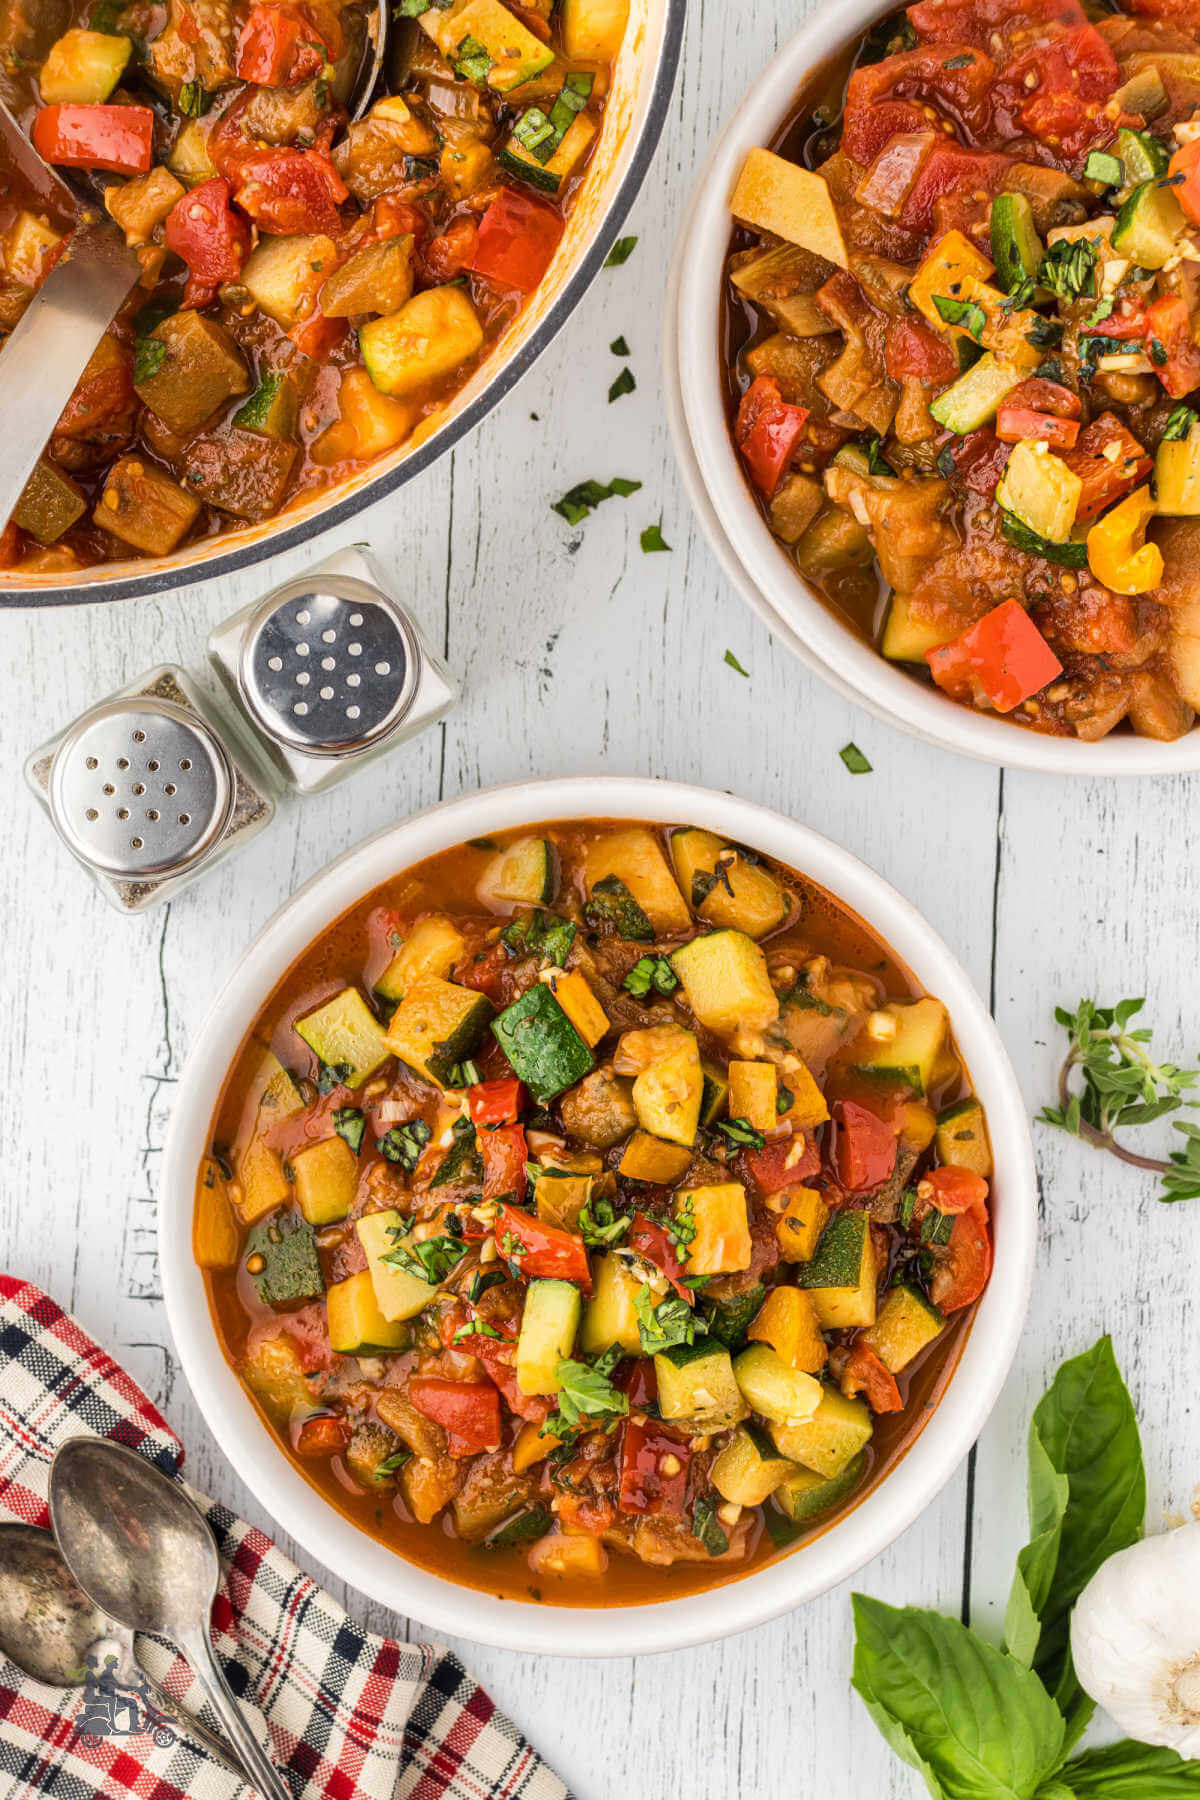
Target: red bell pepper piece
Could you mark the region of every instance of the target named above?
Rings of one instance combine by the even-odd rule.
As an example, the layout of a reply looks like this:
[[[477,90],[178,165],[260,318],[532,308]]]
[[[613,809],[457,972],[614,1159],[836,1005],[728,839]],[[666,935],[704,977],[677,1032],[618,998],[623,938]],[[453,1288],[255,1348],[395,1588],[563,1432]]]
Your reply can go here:
[[[683,1513],[691,1453],[690,1446],[672,1437],[652,1423],[640,1424],[630,1418],[623,1428],[620,1474],[619,1510],[625,1513],[646,1514]]]
[[[658,1399],[657,1379],[653,1359],[646,1357],[639,1357],[622,1365],[614,1379],[614,1384],[628,1396],[631,1410],[644,1410],[649,1406],[656,1406]]]
[[[869,1405],[875,1413],[897,1412],[903,1409],[903,1400],[894,1377],[874,1351],[859,1339],[853,1346],[843,1371],[841,1384],[843,1393],[850,1397],[864,1392]]]
[[[1171,156],[1168,173],[1169,178],[1184,178],[1172,189],[1183,210],[1192,223],[1200,223],[1200,140],[1193,140],[1177,149]]]
[[[1074,448],[1081,429],[1078,420],[1057,417],[1025,407],[1007,404],[997,410],[995,432],[1000,441],[1013,444],[1026,440],[1047,442],[1053,449]]]
[[[679,1258],[677,1241],[665,1226],[639,1211],[633,1217],[628,1238],[629,1245],[664,1274],[677,1292],[690,1306],[694,1298],[694,1291],[687,1284],[685,1267]]]
[[[947,1165],[932,1169],[920,1178],[917,1187],[917,1201],[913,1217],[919,1221],[932,1209],[944,1214],[960,1214],[974,1207],[982,1207],[986,1217],[986,1206],[989,1190],[988,1181],[974,1172],[963,1168]]]
[[[1006,405],[1033,409],[1041,413],[1048,413],[1060,418],[1078,420],[1082,414],[1082,403],[1078,395],[1064,385],[1044,377],[1032,376],[1020,382],[1007,396]]]
[[[527,1183],[526,1167],[528,1154],[524,1129],[518,1124],[479,1129],[476,1141],[484,1166],[483,1195],[484,1201],[498,1198],[503,1195],[521,1200],[526,1193]]]
[[[43,107],[34,118],[31,135],[34,146],[47,162],[65,167],[129,174],[146,173],[152,168],[154,115],[149,107],[102,104],[59,104]]]
[[[949,435],[943,449],[948,448],[954,467],[954,478],[970,491],[991,499],[1009,458],[1009,446],[1001,444],[990,428],[982,428],[960,437]]]
[[[564,231],[564,221],[556,210],[544,203],[504,187],[481,218],[471,267],[477,275],[499,287],[528,294],[537,288],[550,265]]]
[[[326,33],[319,30],[305,7],[277,0],[273,4],[253,4],[238,40],[235,67],[238,79],[268,86],[295,86],[317,75],[340,55],[342,46],[330,42]]]
[[[297,1455],[307,1459],[318,1459],[342,1453],[348,1443],[351,1434],[349,1425],[343,1418],[331,1414],[310,1418],[301,1425],[296,1437],[295,1448]]]
[[[960,372],[957,355],[948,341],[918,321],[901,317],[888,330],[884,347],[886,372],[893,379],[917,378],[933,382],[947,382],[956,379]]]
[[[976,688],[980,688],[997,712],[1008,713],[1045,686],[1063,671],[1061,662],[1018,601],[1003,602],[953,642],[928,652],[926,658],[935,683],[954,698],[972,700]]]
[[[1169,295],[1156,300],[1146,309],[1146,345],[1149,358],[1166,392],[1177,400],[1190,393],[1200,382],[1200,349],[1194,340],[1191,316],[1186,302],[1181,295]]]
[[[1149,472],[1153,464],[1143,446],[1113,413],[1102,413],[1082,431],[1075,448],[1064,453],[1062,458],[1083,483],[1076,516],[1078,522],[1083,523],[1095,518],[1111,504],[1132,490]]]
[[[959,1310],[975,1301],[986,1286],[992,1268],[992,1248],[986,1216],[983,1207],[975,1206],[957,1216],[948,1246],[943,1247],[931,1246],[936,1264],[930,1284],[930,1296],[943,1313]]]
[[[477,1084],[469,1088],[467,1096],[469,1115],[476,1127],[511,1124],[516,1122],[526,1102],[525,1090],[520,1080],[513,1076]]]
[[[528,1423],[543,1424],[552,1409],[552,1402],[544,1396],[523,1394],[518,1384],[515,1369],[515,1346],[511,1343],[498,1341],[483,1334],[473,1334],[460,1340],[456,1347],[473,1355],[483,1364],[489,1377],[501,1393],[510,1411]]]
[[[408,1397],[420,1413],[447,1429],[451,1456],[462,1456],[499,1447],[501,1434],[500,1392],[492,1382],[458,1382],[439,1377],[416,1377],[409,1384]]]
[[[222,283],[238,279],[250,248],[250,232],[245,220],[231,209],[229,183],[219,176],[204,183],[182,197],[167,216],[164,233],[166,246],[189,266],[189,279],[184,296],[184,305],[195,308],[210,303]]]
[[[754,483],[767,498],[773,494],[803,432],[810,410],[784,402],[778,382],[768,376],[758,376],[741,398],[734,426],[734,437]]]
[[[524,1277],[561,1279],[578,1283],[585,1294],[591,1294],[591,1278],[586,1249],[581,1238],[558,1227],[547,1224],[506,1203],[500,1203],[493,1233],[502,1253],[511,1260]]]
[[[775,1193],[795,1185],[803,1185],[820,1170],[820,1156],[809,1134],[804,1134],[803,1143],[799,1142],[795,1135],[773,1140],[761,1150],[743,1152],[742,1160],[747,1175],[762,1196]]]
[[[452,221],[443,232],[431,239],[419,249],[418,258],[421,272],[430,285],[438,285],[454,280],[462,273],[472,268],[477,247],[479,228],[474,219],[464,216]]]
[[[288,148],[272,148],[236,156],[236,203],[266,234],[287,235],[306,233],[337,234],[341,228],[340,204],[348,198],[348,191],[329,158],[319,151]]]
[[[839,1184],[848,1194],[873,1191],[889,1178],[895,1165],[897,1152],[897,1127],[863,1105],[849,1100],[840,1100],[832,1107],[835,1132],[833,1163]]]

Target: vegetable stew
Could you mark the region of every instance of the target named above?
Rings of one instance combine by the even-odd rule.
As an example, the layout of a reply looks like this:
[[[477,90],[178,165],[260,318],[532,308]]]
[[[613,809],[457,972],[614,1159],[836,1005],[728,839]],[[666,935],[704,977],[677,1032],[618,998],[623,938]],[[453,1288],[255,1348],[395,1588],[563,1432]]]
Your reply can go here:
[[[989,1136],[938,999],[921,993],[864,923],[804,878],[700,829],[592,821],[540,826],[443,852],[367,896],[302,957],[267,1002],[223,1091],[197,1187],[194,1244],[224,1352],[299,1468],[344,1514],[403,1555],[456,1580],[521,1599],[591,1604],[656,1600],[739,1575],[804,1538],[883,1476],[928,1418],[991,1268]]]
[[[271,519],[298,496],[329,485],[434,426],[441,410],[486,357],[546,274],[595,143],[627,17],[627,0],[399,0],[390,31],[404,78],[351,124],[345,104],[369,47],[375,7],[359,0],[85,0],[42,8],[17,0],[0,23],[0,90],[45,158],[92,191],[121,229],[143,268],[140,283],[94,354],[0,543],[0,566],[61,574],[104,560],[161,555],[231,527]],[[13,178],[0,195],[0,331],[11,330],[60,253],[68,222],[48,217]]]
[[[772,148],[750,151],[730,203],[737,224],[727,271],[725,356],[731,425],[744,470],[774,534],[808,582],[881,651],[957,701],[1046,732],[1094,740],[1119,727],[1165,741],[1191,730],[1200,701],[1200,412],[1193,406],[1200,375],[1200,43],[1187,10],[1136,0],[1127,12],[1068,0],[920,0],[884,20],[816,78]]]

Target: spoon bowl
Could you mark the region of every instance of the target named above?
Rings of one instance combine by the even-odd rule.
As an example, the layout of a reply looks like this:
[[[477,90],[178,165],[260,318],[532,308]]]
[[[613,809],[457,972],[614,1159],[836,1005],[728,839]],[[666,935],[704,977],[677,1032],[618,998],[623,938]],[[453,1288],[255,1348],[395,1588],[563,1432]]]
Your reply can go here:
[[[98,1641],[112,1636],[112,1621],[90,1601],[74,1581],[49,1532],[22,1524],[0,1525],[0,1651],[32,1678],[54,1688],[74,1688],[84,1683],[87,1655]]]

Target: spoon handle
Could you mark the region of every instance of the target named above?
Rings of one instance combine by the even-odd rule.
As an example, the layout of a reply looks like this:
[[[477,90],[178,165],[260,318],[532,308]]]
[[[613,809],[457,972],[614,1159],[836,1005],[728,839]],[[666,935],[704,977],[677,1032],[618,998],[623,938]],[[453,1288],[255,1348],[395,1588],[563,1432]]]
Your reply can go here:
[[[179,1726],[182,1733],[202,1747],[205,1752],[240,1780],[250,1780],[247,1770],[236,1761],[228,1745],[192,1716],[150,1676],[139,1665],[143,1678],[158,1707]]]
[[[194,1675],[218,1714],[228,1738],[250,1781],[265,1800],[293,1800],[281,1776],[260,1745],[238,1703],[229,1688],[206,1629],[202,1625],[179,1637],[180,1646],[188,1657]]]

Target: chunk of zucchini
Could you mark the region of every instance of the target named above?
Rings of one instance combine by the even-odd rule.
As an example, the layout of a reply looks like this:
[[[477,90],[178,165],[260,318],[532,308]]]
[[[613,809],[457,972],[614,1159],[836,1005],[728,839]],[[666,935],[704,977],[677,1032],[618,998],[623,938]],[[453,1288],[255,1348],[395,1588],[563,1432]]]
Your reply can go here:
[[[477,892],[482,904],[495,911],[508,904],[545,905],[553,903],[558,890],[560,866],[557,849],[550,840],[534,837],[524,837],[504,847],[488,863],[477,885]]]
[[[682,1345],[654,1355],[660,1410],[663,1420],[685,1420],[699,1433],[720,1430],[738,1423],[747,1416],[748,1409],[735,1378],[730,1353],[726,1348],[702,1341],[690,1345]]]
[[[669,1186],[681,1178],[692,1160],[691,1149],[676,1143],[668,1143],[640,1129],[633,1134],[625,1148],[619,1166],[619,1173],[627,1179]]]
[[[770,1062],[735,1059],[729,1063],[729,1111],[731,1119],[744,1119],[751,1128],[763,1134],[774,1130],[778,1122],[777,1100],[779,1091],[777,1066]]]
[[[329,1070],[345,1070],[344,1083],[349,1088],[358,1088],[387,1060],[390,1050],[382,1027],[356,989],[347,987],[320,1007],[295,1021],[294,1030],[309,1046],[322,1064]]]
[[[948,1022],[945,1006],[936,999],[928,996],[911,1002],[889,1001],[880,1011],[895,1023],[892,1036],[872,1036],[869,1021],[854,1048],[854,1068],[860,1073],[906,1085],[919,1095],[925,1095],[935,1084],[939,1059],[947,1040]]]
[[[714,1460],[709,1477],[722,1498],[736,1505],[753,1506],[764,1502],[785,1479],[797,1472],[795,1464],[782,1457],[765,1431],[751,1420],[738,1427],[732,1438]]]
[[[585,113],[579,113],[572,121],[551,157],[543,164],[513,134],[496,153],[496,161],[508,172],[543,193],[558,194],[566,180],[577,171],[590,149],[597,133],[596,122]]]
[[[806,1523],[816,1519],[851,1494],[859,1483],[865,1471],[866,1462],[865,1453],[860,1452],[851,1458],[838,1475],[831,1478],[823,1476],[810,1469],[800,1469],[787,1477],[774,1492],[775,1504],[795,1523]]]
[[[740,1293],[722,1298],[701,1295],[701,1304],[711,1338],[723,1344],[732,1352],[744,1348],[748,1330],[761,1307],[767,1292],[762,1282],[756,1282],[753,1286]]]
[[[779,1000],[771,985],[763,952],[752,938],[737,930],[720,930],[693,940],[671,954],[672,967],[681,981],[689,1007],[702,1025],[722,1036],[738,1030],[761,1031],[778,1016]]]
[[[280,1209],[256,1223],[248,1235],[245,1247],[245,1261],[260,1300],[270,1306],[287,1305],[304,1300],[319,1298],[326,1289],[312,1225],[289,1209]]]
[[[782,924],[791,909],[788,894],[782,885],[762,864],[751,860],[714,834],[694,827],[675,831],[671,837],[671,855],[680,889],[698,915],[713,925],[739,930],[758,940]]]
[[[458,369],[482,348],[484,330],[469,297],[458,287],[445,285],[424,290],[414,295],[395,313],[369,321],[359,329],[359,344],[364,363],[374,385],[384,394],[403,397]]]
[[[585,855],[584,872],[585,884],[590,898],[599,883],[614,876],[623,884],[651,925],[654,936],[665,937],[684,935],[692,929],[691,917],[654,832],[644,827],[631,827],[625,830],[605,833],[590,845]]]
[[[673,1204],[676,1219],[690,1221],[695,1233],[686,1244],[686,1265],[689,1273],[702,1276],[737,1272],[750,1266],[752,1251],[745,1192],[740,1183],[732,1181],[677,1190]]]
[[[671,1033],[667,1050],[636,1076],[631,1094],[641,1131],[685,1148],[695,1144],[703,1092],[703,1076],[698,1045],[694,1033],[682,1029]]]
[[[783,1259],[794,1262],[809,1262],[813,1256],[830,1216],[830,1210],[823,1196],[818,1190],[798,1185],[788,1191],[787,1207],[777,1218],[776,1233]]]
[[[816,1411],[803,1422],[771,1426],[770,1435],[781,1454],[830,1481],[841,1475],[862,1452],[873,1435],[873,1422],[870,1408],[860,1399],[846,1397],[834,1388],[824,1387]]]
[[[877,1273],[870,1231],[870,1217],[865,1211],[845,1210],[834,1214],[809,1262],[796,1264],[795,1281],[811,1293],[822,1328],[829,1329],[868,1326],[875,1322]]]
[[[879,1358],[893,1375],[903,1369],[945,1329],[946,1318],[915,1286],[897,1283],[885,1296],[874,1325],[862,1333],[862,1340]]]
[[[1032,205],[1027,195],[1016,193],[1000,193],[992,200],[990,214],[990,243],[997,281],[1006,293],[1012,293],[1026,281],[1034,281],[1045,250],[1034,224]]]
[[[1180,239],[1188,223],[1182,208],[1172,191],[1154,177],[1139,184],[1119,208],[1112,234],[1112,246],[1118,255],[1145,269],[1161,269],[1176,253]]]
[[[909,597],[899,592],[893,592],[880,645],[882,655],[889,660],[904,662],[923,663],[928,651],[939,647],[957,635],[955,626],[916,618]]]
[[[734,1363],[734,1372],[739,1388],[751,1409],[772,1423],[785,1424],[806,1419],[814,1413],[822,1397],[822,1386],[813,1376],[787,1364],[771,1346],[757,1342],[742,1352]]]
[[[287,1199],[291,1190],[279,1152],[265,1142],[265,1135],[274,1125],[302,1108],[304,1102],[290,1074],[269,1050],[264,1053],[250,1089],[258,1096],[252,1117],[244,1122],[244,1135],[240,1132],[235,1154],[238,1195],[236,1203],[239,1216],[244,1223],[251,1224]]]
[[[346,1217],[355,1199],[358,1182],[358,1159],[339,1135],[316,1142],[307,1148],[292,1153],[290,1160],[298,1203],[305,1218],[313,1225],[325,1225]]]
[[[986,1121],[981,1105],[973,1096],[946,1107],[938,1117],[935,1138],[938,1155],[941,1163],[966,1168],[988,1180],[993,1173],[993,1161]]]
[[[438,1291],[436,1287],[383,1258],[399,1246],[408,1246],[411,1222],[403,1219],[395,1209],[385,1209],[359,1217],[356,1223],[356,1231],[365,1254],[377,1305],[384,1319],[391,1323],[412,1319],[426,1307]]]
[[[447,917],[435,915],[420,919],[413,927],[375,984],[375,992],[393,1003],[402,1000],[408,985],[420,975],[434,975],[445,980],[465,953],[465,940]]]
[[[435,1085],[444,1085],[457,1065],[474,1054],[496,1010],[488,996],[426,973],[412,981],[390,1021],[385,1041],[388,1050]]]
[[[407,1347],[410,1336],[408,1325],[403,1320],[389,1321],[381,1311],[376,1300],[372,1276],[369,1269],[364,1269],[329,1287],[326,1296],[330,1348],[337,1353],[356,1356],[395,1353]]]
[[[640,1355],[642,1351],[638,1319],[634,1303],[641,1284],[631,1271],[627,1260],[609,1250],[592,1259],[593,1292],[584,1310],[580,1341],[583,1354],[590,1357],[602,1354],[615,1344],[631,1355]]]
[[[263,236],[246,262],[239,281],[250,293],[259,308],[287,331],[296,324],[307,301],[319,289],[328,271],[337,264],[337,251],[332,239],[322,233],[292,236]],[[187,174],[171,165],[181,179],[187,180]]]
[[[1014,445],[995,493],[996,506],[1014,517],[1048,543],[1063,544],[1070,538],[1082,492],[1082,478],[1043,442],[1026,439]]]
[[[1200,515],[1200,425],[1194,425],[1184,439],[1164,439],[1160,444],[1155,458],[1154,487],[1157,511],[1160,515],[1193,517]]]
[[[1001,402],[1025,377],[1025,372],[1000,362],[989,350],[930,403],[930,414],[936,421],[957,434],[964,435],[985,425],[993,418]]]
[[[534,1279],[528,1283],[516,1355],[517,1382],[522,1394],[558,1394],[561,1385],[557,1372],[559,1363],[570,1358],[580,1322],[581,1299],[578,1287],[569,1282],[556,1279]]]
[[[466,0],[466,4],[451,6],[449,10],[433,6],[420,15],[420,23],[452,64],[464,55],[468,39],[490,63],[485,75],[470,78],[498,93],[508,93],[548,68],[554,62],[554,51],[524,26],[499,0]]]
[[[702,1058],[703,1087],[699,1122],[702,1127],[711,1126],[726,1109],[728,1098],[728,1082],[727,1071],[710,1058]]]
[[[547,986],[540,983],[527,990],[492,1022],[492,1030],[513,1070],[527,1086],[537,1103],[543,1105],[583,1078],[594,1065],[593,1054]]]
[[[628,20],[628,0],[561,0],[560,16],[564,52],[570,59],[609,65],[615,63],[620,52]]]
[[[131,56],[133,46],[130,37],[77,28],[67,31],[53,43],[41,68],[39,83],[42,101],[47,105],[67,103],[94,104],[106,102],[119,83]]]

